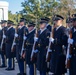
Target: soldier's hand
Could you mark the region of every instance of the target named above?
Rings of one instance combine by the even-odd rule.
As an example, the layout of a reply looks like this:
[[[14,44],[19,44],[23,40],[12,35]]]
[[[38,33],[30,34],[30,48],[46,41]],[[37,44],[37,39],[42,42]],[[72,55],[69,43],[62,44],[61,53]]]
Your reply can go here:
[[[3,38],[6,38],[5,34],[4,36],[3,34]]]
[[[25,58],[25,53],[23,53],[22,56],[22,58]]]
[[[15,35],[16,39],[18,36],[18,34],[16,32]]]
[[[68,38],[70,39],[68,39],[68,44],[73,44],[73,39]]]
[[[54,38],[50,37],[49,41],[53,43],[54,42]]]
[[[37,37],[34,37],[34,38],[35,43],[38,39]]]
[[[23,39],[26,40],[27,38],[28,37],[24,36]]]

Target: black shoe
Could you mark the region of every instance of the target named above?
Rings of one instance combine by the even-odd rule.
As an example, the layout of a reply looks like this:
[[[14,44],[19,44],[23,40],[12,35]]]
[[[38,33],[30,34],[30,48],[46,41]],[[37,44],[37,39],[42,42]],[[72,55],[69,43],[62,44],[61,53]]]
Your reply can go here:
[[[25,73],[22,75],[26,75],[26,73]]]
[[[19,75],[26,75],[26,73],[21,74],[21,73],[16,74]]]
[[[23,75],[21,73],[17,73],[17,75]]]
[[[14,68],[6,68],[5,70],[9,71],[14,70]]]
[[[47,73],[50,72],[50,68],[47,68]]]
[[[13,68],[11,68],[11,70],[16,70]]]
[[[5,68],[6,66],[5,65],[1,65],[0,68]]]

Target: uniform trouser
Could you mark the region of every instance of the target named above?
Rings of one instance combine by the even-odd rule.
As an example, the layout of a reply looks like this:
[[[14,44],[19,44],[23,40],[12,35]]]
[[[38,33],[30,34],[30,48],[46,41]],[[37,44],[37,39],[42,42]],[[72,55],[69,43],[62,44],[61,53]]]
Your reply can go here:
[[[40,75],[46,75],[46,71],[40,71]]]
[[[5,55],[2,53],[1,52],[2,64],[4,67],[5,65]]]
[[[19,60],[18,63],[19,69],[21,74],[25,73],[24,72],[24,61],[23,60]]]
[[[15,68],[14,58],[8,58],[8,68]]]
[[[34,64],[30,64],[29,67],[30,68],[29,75],[34,75]]]

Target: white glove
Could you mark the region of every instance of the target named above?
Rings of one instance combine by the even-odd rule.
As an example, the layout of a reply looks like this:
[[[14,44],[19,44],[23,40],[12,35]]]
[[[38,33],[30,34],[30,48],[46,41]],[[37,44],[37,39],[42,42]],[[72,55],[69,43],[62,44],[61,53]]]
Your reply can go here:
[[[68,55],[67,59],[71,58],[73,56],[69,55]]]
[[[54,42],[54,38],[50,37],[49,41],[53,43]]]
[[[52,52],[52,50],[48,48],[48,52]]]
[[[73,44],[73,39],[68,38],[70,39],[68,39],[68,44]]]
[[[24,36],[23,39],[26,40],[27,38],[28,37]]]
[[[6,38],[5,34],[4,36],[3,34],[3,38]]]
[[[34,37],[34,38],[35,43],[38,39],[37,37]]]
[[[18,35],[19,34],[15,33],[15,37],[18,37]]]
[[[34,50],[34,53],[37,53],[38,51],[39,50]]]
[[[13,43],[13,45],[16,45],[16,43]]]

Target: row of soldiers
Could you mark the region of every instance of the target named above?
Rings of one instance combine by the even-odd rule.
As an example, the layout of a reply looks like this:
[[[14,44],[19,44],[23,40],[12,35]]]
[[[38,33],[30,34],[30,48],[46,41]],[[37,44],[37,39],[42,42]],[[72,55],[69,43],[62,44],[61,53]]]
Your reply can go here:
[[[15,68],[14,58],[15,56],[17,60],[20,73],[16,74],[19,75],[26,75],[26,64],[28,64],[30,70],[29,71],[29,75],[38,75],[35,72],[36,68],[38,70],[40,75],[44,75],[48,74],[48,70],[49,71],[53,74],[51,75],[62,75],[66,73],[66,69],[69,67],[65,66],[68,64],[66,63],[70,63],[70,65],[69,69],[70,75],[76,75],[76,43],[76,13],[75,15],[74,13],[72,18],[68,18],[66,22],[67,24],[67,28],[63,26],[63,22],[64,18],[60,15],[56,15],[53,17],[53,21],[54,25],[49,25],[49,23],[50,19],[46,17],[42,18],[41,19],[39,23],[39,29],[36,28],[36,24],[33,22],[29,22],[28,27],[25,26],[25,24],[26,20],[22,18],[20,20],[18,27],[16,28],[13,27],[13,22],[9,20],[6,22],[4,19],[1,23],[2,29],[0,31],[0,51],[2,59],[2,63],[1,68],[6,67],[5,60],[5,56],[7,60],[8,58],[8,65],[6,69],[7,71],[14,70]],[[72,48],[72,53],[71,51]],[[13,63],[12,61],[13,59]]]

